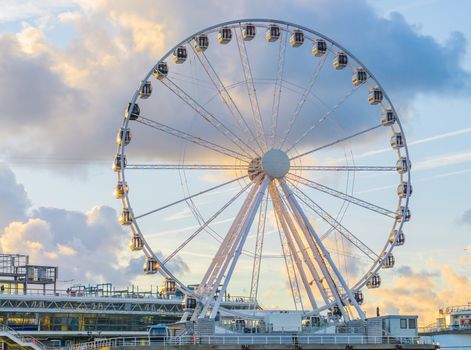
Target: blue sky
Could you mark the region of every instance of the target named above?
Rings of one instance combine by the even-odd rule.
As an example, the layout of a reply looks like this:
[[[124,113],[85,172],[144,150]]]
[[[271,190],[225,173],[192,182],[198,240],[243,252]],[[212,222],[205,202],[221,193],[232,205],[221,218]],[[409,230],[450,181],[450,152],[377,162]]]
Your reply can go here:
[[[127,232],[111,221],[120,207],[111,194],[116,178],[109,165],[114,151],[114,137],[123,109],[135,86],[155,61],[177,41],[203,27],[236,17],[268,17],[285,19],[312,28],[333,38],[357,55],[375,74],[400,112],[409,145],[414,192],[411,202],[413,220],[406,226],[407,244],[396,252],[397,268],[384,273],[384,288],[372,292],[365,307],[371,311],[379,304],[388,312],[418,313],[426,320],[432,320],[437,308],[444,303],[458,304],[467,302],[469,296],[456,292],[470,287],[471,239],[470,184],[471,176],[471,125],[469,121],[471,76],[469,45],[471,29],[464,14],[471,9],[468,1],[343,1],[335,10],[329,1],[299,1],[288,4],[280,1],[268,9],[265,2],[242,1],[231,7],[212,1],[196,6],[190,2],[178,1],[170,4],[143,0],[132,7],[125,2],[101,1],[45,1],[39,5],[32,1],[0,1],[3,10],[0,19],[0,46],[5,54],[0,62],[5,79],[0,87],[0,99],[4,104],[1,148],[3,159],[0,181],[3,234],[0,239],[3,252],[28,252],[39,261],[63,266],[63,279],[86,283],[113,279],[118,285],[134,281],[145,285],[161,283],[137,275],[140,266],[126,249]],[[140,192],[142,208],[151,208],[160,196],[168,200],[181,191],[175,173],[165,174],[145,174],[131,191]],[[184,206],[166,216],[156,217],[145,226],[158,250],[168,251],[173,245],[171,232],[193,225]],[[396,184],[387,179],[360,180],[355,189],[370,201],[385,201],[396,189],[371,190]],[[192,284],[203,264],[203,249],[197,245],[192,255],[184,255],[173,267]],[[228,197],[224,192],[199,203],[207,215]],[[217,180],[199,173],[190,183],[192,190],[215,185]],[[274,304],[282,300],[285,290],[267,282],[266,297]],[[345,220],[360,230],[368,218],[351,208]],[[141,159],[150,159],[153,150],[147,147],[165,147],[164,138],[157,146],[145,140],[139,143]],[[184,112],[181,105],[162,105],[162,112]],[[373,150],[384,148],[388,144],[372,141],[368,147]],[[292,71],[293,76],[302,76],[304,71],[297,68]],[[223,232],[229,221],[213,227]],[[241,293],[247,292],[240,283],[234,290]],[[156,184],[168,184],[162,191]],[[20,236],[26,244],[14,241]],[[94,235],[102,236],[94,243]],[[385,231],[380,239],[388,238]]]

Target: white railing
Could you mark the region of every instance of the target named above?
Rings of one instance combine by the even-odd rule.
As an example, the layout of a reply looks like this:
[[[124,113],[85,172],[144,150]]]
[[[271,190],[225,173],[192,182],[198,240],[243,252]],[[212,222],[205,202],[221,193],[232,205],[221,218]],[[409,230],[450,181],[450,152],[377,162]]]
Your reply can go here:
[[[319,344],[425,344],[420,337],[373,337],[358,335],[304,335],[288,334],[286,333],[282,335],[231,335],[191,336],[169,337],[145,337],[119,338],[105,339],[87,343],[78,344],[64,348],[67,350],[90,350],[99,349],[103,347],[129,347],[158,345],[165,346],[179,346],[195,344],[220,345],[253,345],[257,344],[274,345],[296,345]]]
[[[24,344],[31,344],[31,346],[35,346],[41,349],[46,349],[47,347],[42,343],[38,340],[30,336],[24,336],[19,333],[15,330],[11,328],[6,325],[0,325],[0,332],[3,332],[9,334],[12,338],[12,340],[21,342]]]

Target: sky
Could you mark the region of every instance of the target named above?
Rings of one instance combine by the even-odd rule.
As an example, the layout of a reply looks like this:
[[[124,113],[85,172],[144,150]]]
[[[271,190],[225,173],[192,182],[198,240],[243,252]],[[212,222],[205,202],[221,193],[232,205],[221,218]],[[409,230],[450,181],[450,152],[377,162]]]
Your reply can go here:
[[[121,206],[111,195],[117,179],[110,166],[115,152],[115,134],[122,122],[123,110],[139,82],[158,59],[183,38],[210,25],[237,18],[278,18],[309,27],[334,39],[356,55],[378,79],[398,110],[409,146],[414,190],[410,205],[413,219],[405,226],[406,244],[395,251],[396,268],[382,272],[383,286],[377,290],[365,291],[367,316],[380,306],[384,313],[419,314],[422,326],[433,322],[440,306],[464,304],[471,300],[471,252],[471,124],[469,120],[471,84],[470,27],[464,14],[470,11],[471,4],[465,0],[437,1],[306,1],[239,1],[230,5],[216,1],[139,1],[132,4],[125,1],[0,1],[0,67],[1,135],[0,150],[0,250],[5,253],[28,253],[34,263],[59,265],[62,284],[112,282],[120,287],[135,283],[143,287],[160,284],[160,278],[142,276],[142,257],[128,251],[129,232],[116,221]],[[192,148],[167,136],[132,125],[133,143],[128,155],[131,162],[221,162],[225,160],[199,148]],[[177,172],[148,172],[132,173],[128,179],[135,212],[149,210],[182,197],[181,175]],[[158,254],[166,255],[198,226],[188,206],[182,205],[143,220],[141,228]],[[358,90],[327,124],[300,146],[305,150],[371,125],[379,112],[364,103],[367,91]],[[387,131],[383,131],[303,161],[307,163],[384,164],[392,161]],[[144,111],[158,120],[221,142],[213,130],[198,120],[179,99],[154,82],[153,98],[141,102]],[[321,176],[315,180],[389,208],[394,208],[397,176],[362,174],[355,178],[336,174],[337,178]],[[274,220],[270,212],[260,290],[268,306],[282,306],[289,292]],[[385,222],[351,205],[347,207],[315,192],[307,192],[323,201],[328,209],[343,217],[343,222],[375,248],[380,248],[390,234]],[[309,114],[324,111],[321,100],[332,106],[343,91],[351,89],[350,73],[323,70],[292,134],[297,135],[310,124]],[[285,77],[294,85],[285,84],[280,116],[290,112],[300,91],[295,84],[305,86],[314,67],[309,48],[287,49]],[[207,233],[171,262],[170,268],[187,283],[196,283],[218,244]],[[253,60],[264,116],[270,115],[272,91],[261,83],[264,77],[275,74],[277,48],[264,42],[260,34],[248,50],[254,58],[269,57],[273,60]],[[211,111],[223,114],[223,107],[210,97],[214,95],[192,55],[173,77]],[[220,49],[215,42],[208,53],[227,85],[243,80],[235,42]],[[353,280],[367,264],[333,234],[326,244],[335,251],[343,272]],[[230,185],[195,201],[203,216],[208,217],[240,190],[239,185]],[[195,172],[186,174],[189,191],[193,193],[229,180],[234,174]],[[252,266],[250,257],[244,255],[230,291],[246,295]],[[210,227],[223,236],[240,204],[241,199]],[[231,91],[237,101],[243,101],[245,90],[237,85]],[[313,214],[310,219],[321,232],[327,228]],[[249,234],[248,245],[254,245],[255,233]],[[248,102],[241,112],[250,113]],[[354,112],[358,117],[348,118]]]

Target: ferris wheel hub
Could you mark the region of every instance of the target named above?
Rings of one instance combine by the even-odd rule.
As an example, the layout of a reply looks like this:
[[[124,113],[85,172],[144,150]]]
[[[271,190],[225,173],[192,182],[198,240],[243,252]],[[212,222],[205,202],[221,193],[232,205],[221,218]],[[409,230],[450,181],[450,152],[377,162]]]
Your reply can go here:
[[[261,160],[261,166],[265,174],[273,178],[281,178],[285,176],[288,172],[290,168],[290,160],[286,153],[278,149],[271,149],[264,154]]]

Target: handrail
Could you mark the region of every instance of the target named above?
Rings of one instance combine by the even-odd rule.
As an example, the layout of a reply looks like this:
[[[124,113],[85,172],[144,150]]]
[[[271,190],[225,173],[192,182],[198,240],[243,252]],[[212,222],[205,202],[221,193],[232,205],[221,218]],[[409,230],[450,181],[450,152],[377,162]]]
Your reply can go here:
[[[339,335],[335,334],[327,335],[316,335],[294,334],[287,333],[285,334],[249,335],[242,334],[240,335],[233,335],[189,336],[161,337],[157,336],[145,337],[133,337],[127,338],[123,337],[104,339],[86,343],[82,343],[66,347],[60,348],[66,350],[91,350],[100,349],[104,347],[125,347],[148,346],[156,344],[178,346],[197,344],[218,345],[246,345],[263,344],[267,345],[280,344],[286,345],[291,344],[299,345],[316,344],[394,344],[398,345],[405,344],[429,344],[419,337],[395,337],[391,336],[383,337],[373,337],[361,335]]]
[[[29,336],[24,336],[15,330],[3,324],[4,325],[0,325],[0,331],[8,333],[19,340],[20,341],[26,344],[31,344],[36,346],[42,349],[47,349],[47,346],[46,346],[38,340],[36,338]]]

